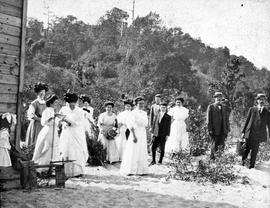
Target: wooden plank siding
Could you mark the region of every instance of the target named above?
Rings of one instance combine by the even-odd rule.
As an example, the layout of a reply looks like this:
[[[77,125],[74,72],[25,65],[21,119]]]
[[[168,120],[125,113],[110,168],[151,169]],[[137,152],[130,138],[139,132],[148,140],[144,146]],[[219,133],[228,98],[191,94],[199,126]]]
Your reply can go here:
[[[0,23],[0,34],[3,35],[9,35],[17,37],[20,37],[21,31],[21,29],[20,28],[16,26],[12,26],[8,24],[1,22]]]
[[[7,74],[14,75],[18,76],[19,74],[19,66],[17,64],[11,65],[4,64],[0,64],[0,74]]]
[[[0,43],[9,44],[15,46],[16,46],[20,45],[20,37],[16,37],[9,35],[1,34],[0,39]]]
[[[5,103],[16,104],[17,102],[17,94],[3,93],[0,92],[0,103]]]
[[[0,43],[0,53],[3,54],[17,56],[21,55],[20,54],[20,47],[7,44]]]
[[[22,17],[22,13],[21,8],[20,8],[7,4],[5,0],[4,2],[0,2],[0,13],[13,16],[16,17],[22,18],[20,17]]]
[[[0,54],[0,64],[13,65],[18,65],[19,67],[19,56],[15,56],[4,54]]]
[[[0,3],[5,3],[5,4],[20,8],[21,10],[23,5],[23,0],[0,0]]]
[[[0,75],[0,84],[17,84],[18,86],[19,80],[18,76],[13,75],[1,74]],[[1,90],[0,92],[1,94]]]
[[[21,23],[22,25],[21,20],[22,22],[21,18],[16,17],[9,15],[4,14],[0,12],[1,16],[0,14],[0,23],[2,23],[12,26],[20,28],[21,31]]]
[[[21,130],[22,124],[21,125],[22,116],[22,112],[23,108],[22,99],[23,90],[24,82],[24,75],[25,55],[25,45],[26,33],[27,13],[28,0],[23,0],[22,16],[21,15],[22,20],[21,29],[22,27],[20,46],[21,50],[20,53],[20,62],[19,81],[18,86],[19,86],[18,90],[17,103],[17,120],[19,121],[16,126],[15,137],[15,143],[16,149],[20,149],[21,134]]]
[[[16,84],[2,84],[1,82],[0,88],[0,92],[3,93],[17,94],[18,90],[18,83]]]
[[[16,108],[17,108],[16,104],[10,103],[1,103],[0,101],[0,110],[1,114],[7,112],[16,113]]]
[[[16,127],[11,130],[11,141],[15,141],[16,147],[19,151],[20,147],[21,121],[23,81],[24,77],[25,42],[26,29],[27,9],[27,0],[0,0],[0,114],[7,112],[16,113],[17,117],[17,123]]]

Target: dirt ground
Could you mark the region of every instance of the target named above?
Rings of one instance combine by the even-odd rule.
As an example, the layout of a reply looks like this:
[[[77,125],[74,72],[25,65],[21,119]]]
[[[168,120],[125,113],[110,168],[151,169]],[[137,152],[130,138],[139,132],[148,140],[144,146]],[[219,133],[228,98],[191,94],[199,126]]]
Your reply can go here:
[[[57,208],[65,208],[98,207],[106,208],[117,207],[160,207],[211,208],[235,207],[250,208],[269,208],[270,202],[270,161],[262,164],[258,165],[256,169],[247,169],[246,167],[236,166],[240,173],[250,178],[250,183],[246,184],[236,183],[229,186],[218,184],[199,184],[195,182],[187,182],[170,179],[168,177],[170,170],[166,165],[155,165],[150,167],[150,174],[146,176],[123,176],[119,174],[119,168],[120,164],[110,165],[106,167],[87,167],[86,175],[82,178],[70,179],[66,182],[66,188],[61,188],[49,187],[36,189],[31,191],[21,190],[13,190],[1,193],[2,197],[2,207],[15,208],[48,208],[54,207]],[[54,184],[53,179],[49,183]]]

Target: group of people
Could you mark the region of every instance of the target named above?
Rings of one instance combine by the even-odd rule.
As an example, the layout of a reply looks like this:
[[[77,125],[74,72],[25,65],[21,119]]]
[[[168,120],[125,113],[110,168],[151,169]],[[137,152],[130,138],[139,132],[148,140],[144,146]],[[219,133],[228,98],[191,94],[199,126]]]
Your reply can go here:
[[[270,114],[269,110],[266,106],[267,99],[266,94],[260,93],[255,97],[256,105],[250,108],[242,131],[241,139],[243,140],[243,144],[241,148],[242,152],[242,163],[243,167],[246,164],[248,156],[250,152],[250,160],[249,167],[250,169],[255,167],[255,163],[260,144],[262,142],[267,141],[267,127],[270,133]],[[225,142],[228,134],[230,131],[229,119],[229,115],[227,106],[223,103],[224,97],[221,92],[215,92],[214,97],[215,100],[214,103],[209,105],[207,111],[207,117],[208,131],[211,138],[211,159],[214,160],[218,151],[223,151],[225,146]]]
[[[159,163],[162,163],[165,151],[169,152],[188,147],[188,135],[186,131],[185,119],[188,117],[188,109],[183,107],[184,99],[180,97],[176,99],[176,105],[167,112],[167,103],[163,102],[160,94],[155,95],[155,104],[151,105],[150,120],[145,109],[145,101],[143,97],[139,96],[134,99],[127,99],[123,100],[125,110],[116,115],[114,112],[114,103],[109,101],[104,103],[105,112],[100,114],[98,118],[97,125],[99,129],[99,135],[97,139],[103,145],[106,152],[106,161],[112,163],[121,161],[121,165],[120,172],[124,174],[136,174],[143,175],[148,173],[147,127],[150,126],[152,138],[152,153],[153,159],[150,165],[156,164],[155,158],[157,147],[160,146],[160,156]],[[79,97],[74,93],[67,92],[64,96],[65,105],[58,111],[59,101],[58,97],[54,94],[45,97],[48,87],[42,83],[37,83],[34,89],[38,97],[30,104],[27,115],[30,122],[27,130],[26,139],[26,146],[34,146],[33,161],[41,165],[48,164],[53,161],[67,161],[65,164],[65,172],[68,177],[82,175],[85,171],[85,166],[89,155],[87,149],[86,134],[92,134],[90,125],[96,125],[93,116],[93,109],[90,105],[90,98],[84,95]],[[38,168],[39,173],[47,169]]]
[[[26,139],[26,146],[34,146],[33,161],[41,165],[48,164],[53,161],[65,161],[65,172],[68,177],[79,176],[85,173],[85,167],[89,156],[87,146],[87,135],[93,134],[91,126],[97,125],[99,129],[99,135],[97,139],[104,147],[106,151],[106,161],[112,163],[121,161],[120,172],[127,175],[132,174],[144,175],[148,173],[148,166],[156,164],[156,154],[158,146],[160,151],[158,163],[162,165],[164,154],[189,149],[189,139],[185,121],[189,115],[189,110],[183,106],[185,100],[181,97],[175,98],[175,106],[168,107],[166,102],[163,101],[161,94],[155,95],[155,103],[151,106],[149,117],[145,109],[145,101],[144,97],[139,96],[134,99],[123,99],[124,110],[117,115],[114,112],[114,103],[110,101],[104,103],[105,112],[100,114],[96,124],[93,116],[93,108],[90,106],[91,102],[89,97],[85,95],[79,96],[74,93],[68,92],[64,94],[63,99],[65,103],[59,111],[59,98],[54,94],[45,96],[48,89],[47,84],[39,83],[34,86],[37,97],[30,105],[28,111],[28,119],[31,120],[27,130]],[[265,105],[266,98],[265,94],[259,94],[256,98],[257,106],[250,108],[244,128],[242,137],[245,141],[244,152],[242,156],[244,166],[248,155],[251,150],[251,157],[250,168],[254,168],[260,142],[267,140],[266,127],[270,128],[270,119],[269,112]],[[215,160],[216,154],[219,150],[223,151],[227,135],[230,131],[228,107],[224,104],[224,96],[220,91],[214,94],[215,103],[209,105],[207,111],[207,117],[208,131],[211,138],[211,159]],[[150,127],[151,139],[152,162],[148,165],[147,127]],[[38,168],[38,171],[42,172],[47,169]]]

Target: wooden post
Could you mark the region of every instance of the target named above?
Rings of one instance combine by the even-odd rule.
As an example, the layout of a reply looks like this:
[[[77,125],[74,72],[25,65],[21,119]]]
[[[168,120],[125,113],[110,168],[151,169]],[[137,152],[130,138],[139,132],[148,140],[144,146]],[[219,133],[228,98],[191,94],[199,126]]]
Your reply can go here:
[[[21,40],[20,59],[20,63],[19,80],[19,84],[17,102],[17,122],[16,129],[15,146],[18,151],[20,150],[21,130],[21,121],[22,101],[22,96],[24,81],[24,75],[25,55],[25,42],[26,32],[27,12],[27,6],[28,0],[23,0],[23,9],[21,25]]]

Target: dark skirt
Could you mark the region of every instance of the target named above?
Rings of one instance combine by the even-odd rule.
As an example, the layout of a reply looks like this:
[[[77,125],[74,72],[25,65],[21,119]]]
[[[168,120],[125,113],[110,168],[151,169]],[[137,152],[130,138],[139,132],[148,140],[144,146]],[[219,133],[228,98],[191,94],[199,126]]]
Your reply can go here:
[[[31,120],[26,133],[26,146],[30,146],[35,145],[38,135],[42,128],[41,122],[38,120]]]

